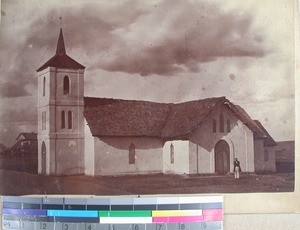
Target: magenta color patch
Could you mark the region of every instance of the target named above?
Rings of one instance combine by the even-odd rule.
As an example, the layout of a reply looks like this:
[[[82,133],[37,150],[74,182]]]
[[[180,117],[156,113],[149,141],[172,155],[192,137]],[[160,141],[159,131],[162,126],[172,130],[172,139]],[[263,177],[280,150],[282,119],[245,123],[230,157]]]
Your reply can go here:
[[[223,209],[206,209],[202,210],[203,217],[204,216],[210,216],[223,214]]]
[[[223,218],[223,209],[209,209],[207,210],[203,210],[203,213],[204,221],[221,221]]]
[[[180,217],[153,217],[153,223],[176,223],[193,222],[202,222],[203,220],[203,216],[184,216]]]

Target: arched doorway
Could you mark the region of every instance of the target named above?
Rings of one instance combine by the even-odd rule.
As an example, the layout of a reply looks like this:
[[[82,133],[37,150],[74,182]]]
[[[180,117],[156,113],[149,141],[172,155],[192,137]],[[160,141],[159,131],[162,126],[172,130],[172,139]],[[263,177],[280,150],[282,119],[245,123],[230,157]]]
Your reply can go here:
[[[42,162],[41,167],[41,174],[46,174],[46,146],[44,142],[42,142],[41,151],[41,162],[42,160],[41,164]]]
[[[230,149],[228,143],[224,140],[220,140],[215,146],[215,172],[219,174],[224,174],[230,172]]]

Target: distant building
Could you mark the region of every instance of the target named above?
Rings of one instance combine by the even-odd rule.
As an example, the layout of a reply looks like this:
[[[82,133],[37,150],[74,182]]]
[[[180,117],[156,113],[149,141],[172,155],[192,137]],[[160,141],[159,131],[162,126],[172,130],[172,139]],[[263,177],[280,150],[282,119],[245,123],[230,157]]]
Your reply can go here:
[[[84,67],[66,54],[62,30],[61,28],[55,55],[37,70],[38,76],[38,172],[42,174],[67,175],[65,174],[113,175],[161,173],[190,174],[218,173],[223,174],[232,172],[234,158],[239,158],[243,172],[270,171],[275,171],[275,156],[274,147],[276,143],[258,121],[254,121],[240,106],[234,104],[224,97],[204,99],[176,104],[170,103],[158,103],[142,101],[84,97]]]
[[[276,171],[279,172],[294,172],[295,164],[295,141],[284,141],[280,142],[277,142],[277,146],[275,147],[276,163]]]
[[[37,173],[38,163],[38,148],[37,133],[30,132],[32,133],[20,133],[16,140],[17,141],[13,146],[2,151],[1,156],[1,162],[0,167],[1,169],[12,170],[24,171],[33,173]]]
[[[13,147],[13,149],[23,152],[33,153],[37,153],[38,152],[37,149],[38,151],[37,133],[30,132],[32,133],[20,133],[16,140],[17,140],[17,142]]]

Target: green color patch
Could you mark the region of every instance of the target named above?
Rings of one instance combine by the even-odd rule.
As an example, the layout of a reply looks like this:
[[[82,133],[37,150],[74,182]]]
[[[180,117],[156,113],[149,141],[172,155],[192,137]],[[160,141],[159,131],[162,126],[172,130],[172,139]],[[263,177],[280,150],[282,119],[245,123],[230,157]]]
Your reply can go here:
[[[152,217],[152,211],[99,211],[99,217]]]

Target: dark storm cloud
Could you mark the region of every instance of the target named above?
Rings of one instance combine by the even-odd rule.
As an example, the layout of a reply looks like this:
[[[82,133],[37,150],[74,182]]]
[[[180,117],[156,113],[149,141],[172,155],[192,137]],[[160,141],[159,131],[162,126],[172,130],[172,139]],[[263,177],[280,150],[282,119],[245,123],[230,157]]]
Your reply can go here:
[[[246,13],[242,14],[236,11],[224,12],[219,5],[202,2],[173,1],[163,1],[156,5],[146,5],[139,1],[128,1],[118,5],[102,7],[97,4],[88,4],[78,8],[63,8],[63,19],[64,31],[67,49],[69,53],[74,54],[74,58],[86,66],[89,70],[96,69],[102,69],[115,72],[123,72],[145,76],[151,74],[168,75],[184,71],[197,72],[201,63],[211,62],[222,58],[241,57],[259,58],[265,56],[268,51],[264,43],[264,35],[259,32],[258,28],[252,28],[253,15]],[[39,55],[45,46],[54,52],[58,31],[58,21],[59,13],[53,9],[41,18],[33,22],[30,29],[31,33],[26,41],[27,45],[32,43]]]
[[[267,54],[264,42],[264,35],[252,26],[252,15],[239,13],[235,11],[224,12],[219,5],[203,2],[181,1],[169,0],[160,2],[155,5],[133,0],[114,4],[103,5],[99,2],[92,4],[78,4],[62,6],[57,10],[53,4],[46,12],[33,19],[26,32],[16,37],[2,36],[3,43],[0,49],[6,55],[1,59],[2,66],[11,66],[1,70],[5,80],[1,84],[1,97],[14,97],[31,95],[31,92],[26,91],[28,84],[36,87],[37,83],[35,70],[54,55],[55,51],[59,28],[59,15],[63,14],[63,30],[68,54],[87,67],[88,70],[97,69],[134,74],[139,74],[143,76],[154,74],[163,75],[168,75],[183,71],[198,72],[200,63],[211,62],[220,58],[237,57],[249,57],[260,58]]]
[[[129,1],[126,3],[131,3],[130,6],[126,6],[125,2],[116,6],[108,11],[105,7],[101,8],[101,5],[89,4],[79,4],[65,7],[61,6],[59,10],[55,8],[49,8],[47,12],[39,17],[35,17],[32,22],[30,22],[27,30],[22,32],[17,30],[13,36],[5,31],[5,26],[2,30],[1,39],[1,52],[6,55],[1,55],[1,72],[2,80],[0,83],[0,96],[5,97],[19,97],[31,95],[31,92],[26,91],[26,86],[30,85],[37,86],[36,71],[40,66],[54,55],[59,29],[59,15],[63,14],[64,36],[68,54],[73,57],[78,61],[88,66],[93,63],[92,56],[97,54],[103,50],[107,50],[111,45],[111,37],[109,33],[113,28],[130,24],[137,17],[141,14],[141,9],[133,10],[129,7],[134,5],[136,1]],[[13,22],[5,21],[7,27],[14,26]]]
[[[118,71],[130,73],[137,73],[143,75],[153,74],[166,75],[173,74],[179,71],[184,71],[187,69],[192,72],[198,71],[199,64],[216,60],[221,58],[234,57],[248,57],[259,58],[265,56],[267,51],[264,47],[263,43],[264,39],[263,35],[258,33],[252,26],[252,15],[248,14],[240,14],[237,12],[224,12],[216,5],[203,2],[169,1],[164,1],[159,5],[152,9],[125,28],[119,29],[112,32],[114,43],[108,48],[106,56],[99,61],[95,67],[99,66],[109,71]]]

